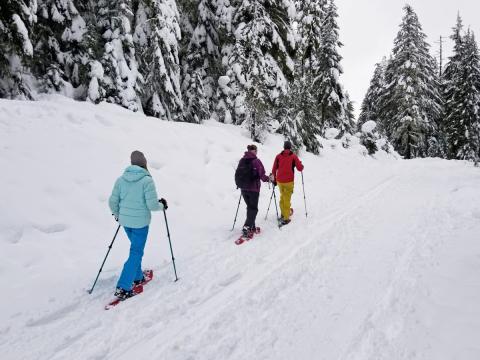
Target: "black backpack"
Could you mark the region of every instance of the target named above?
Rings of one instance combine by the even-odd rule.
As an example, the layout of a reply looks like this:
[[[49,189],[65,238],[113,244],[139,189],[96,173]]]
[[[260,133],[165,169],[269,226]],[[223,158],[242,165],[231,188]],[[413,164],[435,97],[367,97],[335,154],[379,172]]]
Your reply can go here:
[[[239,162],[238,166],[235,173],[235,182],[237,187],[241,189],[245,189],[249,188],[252,184],[258,177],[253,167],[252,163],[254,159],[250,158],[242,158]]]

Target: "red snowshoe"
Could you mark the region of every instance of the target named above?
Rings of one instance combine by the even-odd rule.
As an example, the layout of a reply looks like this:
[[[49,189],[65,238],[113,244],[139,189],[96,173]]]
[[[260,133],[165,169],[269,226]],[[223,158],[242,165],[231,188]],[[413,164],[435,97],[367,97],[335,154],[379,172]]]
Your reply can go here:
[[[108,310],[114,307],[120,303],[126,300],[143,292],[143,286],[145,285],[153,279],[153,270],[144,270],[143,272],[144,278],[138,282],[134,282],[134,284],[131,291],[127,292],[128,291],[123,290],[123,294],[119,291],[116,292],[116,298],[105,306],[105,310]]]
[[[253,229],[242,229],[242,234],[235,242],[236,245],[240,245],[247,241],[251,240],[256,234],[260,234],[261,230],[260,227],[256,227]]]

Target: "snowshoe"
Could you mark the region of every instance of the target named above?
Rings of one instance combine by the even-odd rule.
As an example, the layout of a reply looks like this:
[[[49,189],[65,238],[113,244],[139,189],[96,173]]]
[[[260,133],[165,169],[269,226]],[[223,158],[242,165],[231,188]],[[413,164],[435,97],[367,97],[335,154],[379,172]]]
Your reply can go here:
[[[153,279],[153,270],[144,270],[143,273],[143,277],[141,280],[137,280],[133,282],[133,286],[144,285]]]
[[[253,237],[250,230],[247,226],[244,226],[242,230],[242,234],[235,242],[236,245],[240,245],[249,240]]]
[[[247,241],[251,240],[254,236],[255,234],[259,234],[261,231],[260,227],[250,228],[246,226],[244,226],[242,230],[242,234],[235,242],[236,245],[240,245]]]
[[[153,270],[143,270],[143,276],[142,282],[136,283],[133,284],[132,290],[128,291],[120,288],[117,288],[114,295],[115,299],[110,302],[105,306],[105,310],[108,310],[116,306],[120,303],[126,300],[143,292],[143,286],[152,280],[153,276]]]
[[[289,218],[290,219],[285,219],[282,217],[281,216],[278,220],[278,224],[280,228],[281,227],[290,223],[291,221],[291,219]],[[290,218],[293,214],[293,208],[290,208]]]

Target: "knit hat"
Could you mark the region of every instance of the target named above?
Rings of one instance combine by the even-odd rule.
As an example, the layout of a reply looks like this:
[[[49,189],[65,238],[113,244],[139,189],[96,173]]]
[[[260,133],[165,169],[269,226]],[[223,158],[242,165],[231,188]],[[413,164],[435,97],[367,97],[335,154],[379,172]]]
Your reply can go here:
[[[252,151],[255,150],[255,151],[257,150],[257,146],[253,144],[252,145],[248,145],[247,148],[248,151]]]
[[[147,161],[143,153],[139,151],[133,151],[131,155],[131,164],[139,166],[145,169],[147,168]]]
[[[287,140],[287,141],[284,142],[284,149],[287,150],[291,150],[292,146],[291,142]]]

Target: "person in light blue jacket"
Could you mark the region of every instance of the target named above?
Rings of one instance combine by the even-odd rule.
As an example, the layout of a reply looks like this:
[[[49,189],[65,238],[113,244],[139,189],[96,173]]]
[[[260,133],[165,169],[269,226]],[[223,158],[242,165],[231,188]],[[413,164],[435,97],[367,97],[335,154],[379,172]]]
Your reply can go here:
[[[115,296],[121,299],[127,298],[133,295],[132,290],[132,285],[142,283],[144,279],[141,264],[151,219],[151,211],[166,210],[168,206],[165,199],[158,200],[156,189],[152,178],[147,168],[147,161],[143,153],[139,151],[134,151],[131,155],[131,165],[126,168],[122,176],[118,178],[115,184],[111,195],[109,199],[109,204],[112,214],[122,227],[123,226],[131,244],[129,256],[125,263],[116,287]]]

